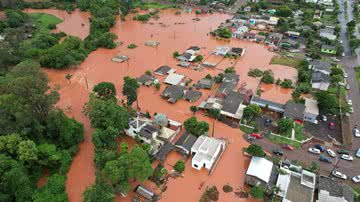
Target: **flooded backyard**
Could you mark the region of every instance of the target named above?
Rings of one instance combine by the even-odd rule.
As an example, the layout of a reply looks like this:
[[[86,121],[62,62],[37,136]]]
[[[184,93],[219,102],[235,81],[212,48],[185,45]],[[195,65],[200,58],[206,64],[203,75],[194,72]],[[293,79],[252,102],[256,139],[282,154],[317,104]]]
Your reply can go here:
[[[82,192],[95,181],[95,170],[93,162],[94,154],[94,148],[91,142],[92,131],[89,120],[82,112],[83,106],[88,100],[89,93],[95,84],[103,81],[114,82],[120,99],[123,80],[124,76],[138,77],[148,70],[152,71],[163,65],[167,65],[176,69],[176,72],[192,79],[194,83],[208,74],[215,76],[229,66],[234,66],[236,71],[240,76],[239,86],[242,85],[255,92],[260,80],[246,75],[250,68],[258,68],[264,70],[271,69],[274,73],[275,78],[288,78],[295,81],[297,73],[294,68],[278,65],[269,65],[274,53],[268,51],[265,46],[251,42],[236,40],[226,41],[214,39],[208,35],[208,31],[216,29],[219,24],[231,17],[226,14],[209,14],[197,16],[193,13],[183,13],[175,16],[175,10],[162,10],[158,20],[151,19],[148,23],[133,21],[131,14],[125,22],[119,21],[111,30],[123,44],[112,50],[100,49],[91,53],[85,61],[75,69],[59,71],[51,70],[44,70],[48,75],[53,85],[59,85],[61,98],[58,106],[64,109],[70,117],[73,117],[85,125],[85,140],[80,146],[80,151],[75,157],[67,176],[66,188],[71,202],[82,201]],[[184,176],[176,179],[171,179],[168,183],[167,191],[161,195],[161,201],[198,201],[206,186],[216,185],[220,193],[220,201],[230,201],[241,200],[232,193],[223,193],[222,185],[229,184],[235,189],[244,184],[244,177],[249,159],[242,154],[242,148],[249,144],[242,138],[242,131],[217,122],[215,128],[214,136],[226,138],[230,143],[213,174],[209,176],[205,170],[199,171],[192,169],[190,164],[191,160],[187,160]],[[142,111],[147,111],[151,114],[158,113],[164,113],[171,119],[182,122],[193,115],[189,107],[198,104],[212,94],[213,90],[202,90],[203,95],[197,102],[191,103],[181,99],[175,104],[170,104],[159,95],[166,86],[162,82],[166,77],[157,76],[161,83],[161,88],[158,92],[152,87],[140,86],[138,101]],[[246,48],[246,54],[237,60],[224,59],[214,68],[205,68],[201,71],[176,66],[178,62],[172,56],[174,51],[182,52],[191,46],[201,46],[200,54],[206,59],[217,46],[226,46]],[[88,14],[77,10],[71,14],[61,11],[48,9],[44,10],[28,10],[28,12],[43,12],[55,15],[64,21],[57,26],[57,31],[62,31],[81,38],[85,38],[89,31]],[[277,87],[262,86],[265,97],[274,101],[283,102],[290,98],[292,93]],[[129,61],[122,63],[111,62],[111,58],[118,54],[129,56]],[[175,154],[171,153],[166,160],[169,170],[179,157]],[[157,47],[150,47],[143,44],[149,40],[161,42]],[[210,125],[214,122],[198,112],[197,117],[202,120],[207,120]],[[68,72],[73,75],[70,83],[64,78]],[[130,201],[130,197],[125,198],[117,197],[115,201]],[[128,44],[135,44],[139,47],[133,49],[127,49]],[[193,21],[194,17],[199,17],[201,21]],[[218,61],[215,57],[210,60]]]

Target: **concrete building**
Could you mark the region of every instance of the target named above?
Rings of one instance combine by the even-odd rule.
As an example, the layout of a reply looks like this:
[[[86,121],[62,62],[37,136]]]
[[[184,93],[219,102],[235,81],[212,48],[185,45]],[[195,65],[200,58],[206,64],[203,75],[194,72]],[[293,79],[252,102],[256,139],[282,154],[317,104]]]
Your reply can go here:
[[[173,73],[171,73],[171,75],[170,73],[164,81],[164,83],[171,85],[176,85],[180,84],[182,80],[184,77],[184,75]]]
[[[254,186],[262,185],[266,190],[270,190],[273,185],[276,181],[275,182],[276,177],[275,172],[275,168],[272,162],[264,158],[260,157],[252,157],[248,168],[246,172],[246,176],[245,181],[247,185]]]
[[[215,138],[210,137],[203,135],[199,137],[198,138],[194,144],[191,149],[191,153],[193,157],[192,160],[192,167],[200,171],[202,167],[204,167],[209,170],[212,170],[216,165],[225,149],[226,145],[226,144],[225,140],[222,140]]]
[[[318,188],[318,197],[316,201],[317,202],[354,202],[354,193],[352,189],[347,185],[341,182],[335,181],[335,180],[325,176],[321,176],[319,177]]]
[[[304,120],[310,122],[317,124],[318,122],[317,118],[319,114],[319,110],[317,101],[312,99],[306,98],[305,99],[305,107],[304,116]]]

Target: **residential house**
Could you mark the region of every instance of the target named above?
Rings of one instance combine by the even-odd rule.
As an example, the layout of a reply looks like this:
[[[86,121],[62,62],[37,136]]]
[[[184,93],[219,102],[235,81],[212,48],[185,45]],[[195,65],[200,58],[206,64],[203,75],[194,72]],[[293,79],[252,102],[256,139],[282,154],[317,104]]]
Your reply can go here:
[[[337,52],[337,50],[335,46],[326,45],[322,45],[321,48],[321,52],[323,53],[335,55]]]
[[[316,174],[305,170],[303,170],[300,172],[291,171],[290,169],[280,168],[282,172],[279,172],[278,178],[276,184],[276,186],[280,188],[280,191],[276,195],[284,202],[314,202],[314,195],[316,180]]]
[[[337,36],[335,34],[335,30],[333,28],[325,27],[327,28],[320,29],[319,33],[320,37],[322,37],[326,38],[330,40],[336,40]]]
[[[252,32],[247,32],[243,34],[242,38],[250,41],[255,41],[256,39],[256,33]]]
[[[232,47],[230,51],[229,50],[228,55],[237,56],[243,56],[245,54],[246,50],[245,48]]]
[[[222,115],[228,118],[239,120],[242,118],[243,112],[243,111],[246,106],[242,104],[243,102],[244,96],[245,95],[238,92],[236,92],[232,91],[228,93],[222,104],[223,105],[220,112],[221,114]]]
[[[331,0],[318,0],[317,4],[326,6],[333,7],[334,5],[333,1]]]
[[[180,84],[185,76],[180,74],[172,73],[168,75],[164,81],[164,83],[171,85],[176,85]]]
[[[155,197],[155,193],[148,188],[144,186],[140,185],[139,185],[135,188],[134,192],[138,194],[139,196],[143,198],[147,201],[154,201]]]
[[[251,99],[250,104],[255,104],[261,107],[262,108],[266,108],[272,110],[276,112],[280,112],[280,113],[284,112],[285,108],[285,105],[278,103],[263,99],[259,97],[255,96],[254,95]]]
[[[128,60],[129,59],[128,56],[122,55],[117,55],[111,59],[112,61],[116,62],[121,63]]]
[[[176,142],[175,145],[176,149],[184,155],[187,156],[191,153],[191,149],[192,147],[195,143],[197,139],[197,137],[185,131],[181,136]]]
[[[317,3],[319,1],[317,0],[305,0],[306,3]]]
[[[296,40],[290,39],[282,39],[279,44],[279,46],[285,49],[296,48],[298,46],[298,42]]]
[[[251,7],[249,6],[245,6],[247,7],[244,7],[243,11],[246,12],[251,12]]]
[[[145,44],[146,46],[155,47],[159,45],[161,43],[157,41],[146,41]]]
[[[230,92],[234,90],[234,89],[237,85],[240,80],[240,76],[235,73],[226,73],[216,93],[216,96],[225,96]]]
[[[322,15],[322,11],[318,9],[316,9],[314,13],[314,14],[313,18],[316,19],[320,19]]]
[[[188,52],[186,52],[180,55],[181,56],[176,57],[179,61],[186,62],[192,62],[196,57],[196,56]]]
[[[255,39],[257,43],[261,43],[265,42],[266,38],[266,36],[257,34],[255,37]]]
[[[318,180],[318,197],[315,202],[354,202],[354,193],[351,187],[341,182],[335,180],[331,178],[324,176],[320,176]]]
[[[167,101],[171,103],[175,103],[184,96],[185,87],[181,86],[173,85],[170,86],[168,86],[161,94],[162,97],[167,99]]]
[[[319,89],[317,90],[327,91],[330,84],[331,80],[330,76],[319,71],[316,71],[312,73],[312,79],[311,81],[313,90],[314,89]]]
[[[176,73],[175,72],[176,70],[171,68],[171,67],[164,65],[165,66],[161,66],[153,72],[156,74],[162,76],[168,74]]]
[[[249,30],[250,29],[246,26],[240,26],[232,33],[232,37],[236,38],[240,38],[245,34],[243,33],[247,33]]]
[[[158,83],[158,80],[154,77],[152,75],[144,74],[143,75],[139,77],[136,79],[137,81],[140,85],[144,85],[148,86]]]
[[[225,56],[230,50],[230,47],[222,46],[217,46],[214,52],[212,53],[215,55]]]
[[[282,39],[283,38],[283,34],[279,33],[270,33],[265,43],[268,44],[272,44],[277,46]]]
[[[331,67],[332,67],[331,63],[324,61],[320,59],[316,59],[314,60],[309,62],[309,69],[311,69],[315,72],[322,72],[323,74],[330,75],[331,71]]]
[[[200,102],[199,108],[202,109],[208,110],[213,109],[221,110],[223,106],[223,99],[221,98],[212,97],[208,98],[205,102],[204,100],[201,104]]]
[[[186,90],[184,95],[183,98],[188,101],[190,102],[194,102],[198,100],[202,95],[202,92],[194,90]]]
[[[317,124],[318,123],[317,118],[319,115],[319,110],[317,101],[312,99],[306,98],[305,99],[305,107],[304,116],[304,120],[310,122]]]
[[[291,38],[291,39],[295,39],[299,37],[300,35],[300,33],[299,32],[291,31],[286,31],[285,34],[287,36]]]
[[[204,167],[210,171],[214,169],[222,154],[225,150],[226,146],[226,141],[224,140],[206,136],[205,135],[201,135],[196,141],[193,145],[191,149],[191,153],[193,157],[192,160],[192,167],[200,171],[202,167]]]
[[[176,65],[187,68],[191,65],[190,64],[189,62],[180,62],[180,63]]]
[[[195,86],[196,89],[211,89],[214,83],[214,80],[205,78],[204,78],[200,80],[199,80],[197,84]]]
[[[290,118],[294,120],[301,121],[301,123],[304,119],[305,104],[297,103],[289,101],[285,104],[284,114],[282,115],[287,118]]]
[[[186,53],[189,53],[193,55],[199,53],[200,49],[198,46],[193,46],[189,47],[186,51]]]
[[[272,162],[264,158],[260,157],[254,157],[256,156],[252,157],[248,168],[246,172],[245,183],[251,186],[257,186],[262,185],[266,190],[270,190],[272,186],[276,183],[275,167]]]

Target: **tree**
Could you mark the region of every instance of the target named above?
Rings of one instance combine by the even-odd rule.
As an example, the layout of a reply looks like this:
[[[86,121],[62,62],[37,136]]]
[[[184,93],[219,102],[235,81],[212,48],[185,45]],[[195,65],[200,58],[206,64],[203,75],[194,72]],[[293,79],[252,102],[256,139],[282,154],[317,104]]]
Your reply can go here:
[[[49,178],[47,184],[36,192],[34,196],[34,202],[45,202],[49,201],[58,202],[64,202],[68,201],[68,197],[66,191],[65,192],[66,187],[65,186],[66,176],[57,174],[55,174],[50,177]]]
[[[184,122],[184,126],[186,130],[187,131],[192,134],[196,136],[200,136],[205,134],[209,129],[209,124],[207,122],[203,121],[201,121],[199,122],[196,117],[191,117]]]
[[[315,96],[318,102],[319,109],[324,113],[328,113],[335,114],[335,115],[339,113],[338,104],[338,100],[337,102],[336,96],[332,95],[327,92],[322,91],[316,93]]]
[[[68,74],[65,75],[65,78],[69,81],[67,82],[71,83],[70,79],[72,78],[72,75],[68,73]]]
[[[310,171],[311,172],[316,172],[314,173],[318,172],[319,168],[319,166],[316,162],[312,161],[311,163],[306,169]]]
[[[264,197],[265,189],[262,185],[257,185],[259,186],[255,186],[250,189],[250,195],[254,197],[254,198],[261,199]]]
[[[20,142],[22,142],[22,138],[17,134],[9,134],[11,135],[0,136],[0,152],[4,154],[6,154],[10,156],[15,156],[17,155],[18,149]]]
[[[198,110],[198,107],[193,105],[194,106],[190,106],[190,111],[192,111],[194,115]]]
[[[185,167],[185,163],[181,160],[177,161],[173,168],[175,168],[173,169],[180,173],[182,173],[184,171]]]
[[[251,104],[249,105],[244,108],[243,115],[243,119],[247,121],[251,121],[259,116],[260,116],[261,112],[261,108],[257,105],[253,104]]]
[[[276,14],[277,16],[284,17],[289,17],[292,13],[292,11],[288,6],[284,5],[282,7],[281,5],[278,9],[277,7]]]
[[[61,155],[58,154],[59,151],[58,150],[56,146],[57,145],[45,143],[37,146],[38,152],[38,163],[43,166],[54,169],[58,168],[60,165],[60,161]]]
[[[234,67],[229,67],[225,69],[224,72],[227,73],[236,73],[236,71]]]
[[[98,201],[107,202],[113,202],[114,200],[114,190],[110,185],[106,184],[99,184],[97,183],[87,188],[83,194],[84,200],[84,202],[100,202]]]
[[[120,134],[117,130],[112,127],[109,127],[104,130],[100,129],[95,129],[92,136],[92,141],[96,149],[97,148],[115,149],[117,148],[117,144],[115,140],[115,138],[119,136]]]
[[[201,62],[203,60],[203,56],[201,55],[197,55],[195,59],[194,58],[194,62]]]
[[[20,160],[31,164],[37,161],[38,159],[38,151],[36,145],[33,141],[30,140],[26,140],[19,143],[18,155]]]
[[[280,85],[280,86],[284,88],[292,88],[292,80],[288,79],[284,79],[283,83],[282,81]]]
[[[220,37],[227,38],[231,38],[232,36],[232,35],[231,31],[227,28],[222,28],[217,30]]]
[[[159,125],[160,127],[164,127],[168,125],[169,122],[168,119],[165,114],[158,113],[158,115],[157,113],[154,117],[154,120],[155,124]]]
[[[273,74],[271,70],[267,70],[263,72],[263,78],[262,76],[261,81],[267,84],[271,84],[274,83],[275,80]]]
[[[176,52],[173,52],[173,58],[175,58],[181,55],[179,53],[178,51],[174,51]]]
[[[122,91],[123,95],[127,97],[127,102],[128,106],[131,106],[135,100],[136,102],[137,100],[137,90],[139,87],[139,85],[136,79],[125,76],[124,79],[123,89]]]
[[[263,150],[261,146],[255,144],[251,144],[250,146],[245,149],[246,153],[250,154],[251,156],[262,157],[266,156],[266,154]]]
[[[156,83],[155,86],[155,88],[158,92],[160,90],[161,84],[160,83]]]
[[[292,128],[294,123],[294,121],[290,118],[288,118],[284,117],[286,118],[282,118],[278,121],[279,131],[281,132],[285,132]]]
[[[97,97],[104,99],[110,99],[115,97],[116,96],[116,92],[115,85],[113,83],[109,82],[101,82],[94,86],[93,91],[96,93]]]
[[[153,169],[151,164],[149,160],[148,154],[140,147],[136,144],[132,149],[129,155],[129,165],[130,165],[128,169],[129,177],[135,180],[136,178],[140,181],[142,182],[149,178],[153,173]]]

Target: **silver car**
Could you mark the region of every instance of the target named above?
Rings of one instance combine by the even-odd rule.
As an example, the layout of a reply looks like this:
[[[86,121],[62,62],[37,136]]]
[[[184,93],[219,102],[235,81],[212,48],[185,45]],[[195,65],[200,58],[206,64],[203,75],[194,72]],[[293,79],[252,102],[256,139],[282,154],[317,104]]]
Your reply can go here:
[[[353,157],[349,155],[345,154],[341,154],[343,155],[340,155],[340,158],[344,160],[351,161],[353,161]]]
[[[327,149],[327,154],[332,157],[336,157],[336,153],[332,150],[331,149]]]
[[[348,177],[344,174],[336,170],[333,170],[332,173],[333,176],[338,178],[346,180],[347,178]]]

